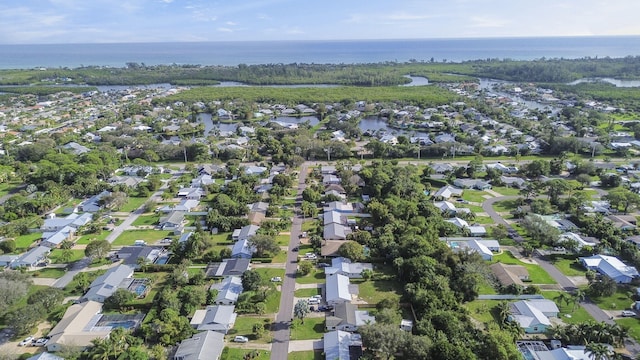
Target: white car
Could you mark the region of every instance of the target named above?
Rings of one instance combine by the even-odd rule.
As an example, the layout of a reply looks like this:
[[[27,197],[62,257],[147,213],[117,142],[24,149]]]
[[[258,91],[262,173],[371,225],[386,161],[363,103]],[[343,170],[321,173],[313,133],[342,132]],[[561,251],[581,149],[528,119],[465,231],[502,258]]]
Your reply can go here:
[[[272,282],[282,282],[282,278],[278,276],[279,277],[273,277],[269,280]]]
[[[310,298],[315,298],[319,300],[323,299],[322,298],[322,295],[315,295]]]
[[[21,341],[18,345],[19,346],[24,346],[29,345],[33,342],[34,338],[33,336],[28,336],[28,337]]]
[[[316,298],[311,298],[308,300],[308,304],[311,305],[319,305],[320,303],[320,299]]]
[[[243,336],[235,336],[234,340],[232,341],[240,343],[245,343],[249,341],[249,339],[247,337]]]
[[[45,346],[49,339],[45,338],[40,338],[31,344],[31,346],[39,346],[37,347]]]
[[[624,317],[635,317],[636,315],[637,314],[633,311],[628,310],[624,310],[621,312],[621,316]]]

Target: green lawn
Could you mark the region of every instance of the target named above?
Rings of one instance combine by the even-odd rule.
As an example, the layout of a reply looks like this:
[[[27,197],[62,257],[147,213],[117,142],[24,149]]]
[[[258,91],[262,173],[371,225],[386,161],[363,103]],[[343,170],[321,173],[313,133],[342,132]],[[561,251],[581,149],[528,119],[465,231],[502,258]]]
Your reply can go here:
[[[497,322],[499,320],[494,317],[492,310],[496,305],[500,303],[500,300],[475,300],[462,305],[468,309],[470,316],[480,322],[483,323]]]
[[[291,327],[291,340],[304,340],[321,339],[325,331],[325,321],[324,317],[315,318],[305,318],[302,324],[299,319],[295,319]]]
[[[558,301],[558,297],[561,292],[559,291],[542,291],[541,294],[546,298],[555,302],[558,307],[560,311],[559,317],[563,322],[568,323],[580,323],[588,321],[593,320],[592,316],[582,307],[578,304],[561,302]],[[568,314],[570,316],[565,316]]]
[[[463,193],[462,199],[472,202],[482,203],[487,198],[483,197],[489,194],[485,192],[477,190],[469,189],[465,189]]]
[[[133,221],[132,225],[135,226],[151,225],[155,225],[158,224],[160,216],[156,214],[151,214],[149,215],[140,215],[137,219]]]
[[[287,359],[290,360],[324,360],[323,352],[318,350],[319,351],[313,351],[309,350],[311,351],[304,351],[290,352]]]
[[[268,342],[272,338],[268,332],[270,325],[271,319],[264,317],[257,317],[241,315],[237,317],[236,321],[232,330],[230,330],[229,335],[235,336],[239,335],[248,337],[251,341],[255,341],[260,343],[264,343]],[[262,323],[267,331],[265,333],[261,339],[257,339],[253,331],[253,326],[257,323]]]
[[[227,245],[231,243],[231,232],[222,232],[224,233],[219,233],[211,236],[212,241],[216,244],[218,244],[222,243],[227,244]]]
[[[265,350],[256,350],[246,349],[234,348],[224,347],[220,360],[245,360],[247,355],[253,353],[258,355],[250,358],[253,360],[270,360],[270,352]]]
[[[49,255],[49,259],[50,259],[52,263],[57,264],[66,263],[70,263],[81,259],[85,257],[84,250],[79,250],[71,249],[72,255],[68,261],[62,261],[61,257],[64,250],[60,249],[53,249]]]
[[[278,244],[279,245],[284,246],[288,246],[290,242],[290,235],[277,235],[276,237],[276,241]]]
[[[66,272],[64,269],[54,268],[45,268],[35,271],[33,274],[34,277],[49,278],[57,279],[63,276]]]
[[[493,224],[494,222],[492,218],[488,216],[476,216],[474,220],[472,221],[473,223],[484,224]]]
[[[402,292],[402,286],[398,281],[384,280],[373,280],[363,281],[359,279],[352,279],[351,284],[358,284],[359,290],[359,294],[358,296],[370,304],[376,304],[382,300],[388,298],[393,299],[399,303]]]
[[[152,243],[157,241],[165,237],[173,235],[173,232],[166,231],[150,230],[129,230],[123,232],[113,243],[114,246],[134,245],[135,240],[144,240],[148,243]]]
[[[302,231],[308,231],[315,227],[314,221],[306,221],[302,223],[301,227]]]
[[[287,252],[281,250],[272,260],[273,263],[285,263],[287,259]]]
[[[305,276],[296,275],[296,282],[302,284],[325,283],[326,281],[325,274],[323,270],[314,267],[311,271],[310,273]]]
[[[586,273],[586,269],[575,259],[567,259],[559,258],[552,261],[553,265],[565,275],[568,276],[584,276]]]
[[[145,203],[148,199],[148,197],[140,198],[142,197],[129,197],[128,202],[119,209],[119,211],[124,212],[129,212],[133,211],[137,209]]]
[[[594,298],[594,297],[589,298],[603,310],[624,310],[630,308],[634,301],[632,298],[633,291],[626,287],[619,284],[616,293],[611,296]]]
[[[16,246],[16,250],[19,249],[26,249],[30,247],[33,242],[41,238],[42,234],[43,233],[30,233],[28,234],[19,236],[15,238]]]
[[[479,294],[488,295],[493,294],[497,294],[497,293],[496,289],[490,284],[488,280],[484,279],[485,281],[480,282],[478,292]]]
[[[519,192],[520,190],[516,188],[504,187],[493,187],[492,190],[506,196],[515,196],[519,195]]]
[[[505,264],[515,264],[520,265],[524,267],[528,270],[530,279],[532,284],[556,284],[555,280],[543,269],[538,265],[526,263],[519,260],[514,257],[510,252],[506,251],[501,254],[493,256],[493,262],[501,262]]]
[[[91,234],[87,234],[80,237],[76,240],[76,244],[87,244],[92,241],[95,240],[104,240],[110,233],[110,231],[101,230],[101,232],[96,234],[97,233]]]
[[[314,288],[310,289],[299,289],[294,292],[294,296],[300,298],[309,298],[315,295],[321,295],[321,289],[319,288]]]
[[[493,205],[494,210],[498,212],[509,212],[516,209],[517,208],[516,201],[514,200],[505,200],[497,202]]]
[[[640,318],[629,317],[627,318],[618,318],[613,320],[618,324],[629,329],[629,335],[637,341],[640,341]]]
[[[460,204],[456,203],[456,208],[460,209],[461,208],[466,208],[477,214],[477,213],[484,212],[483,208],[480,206],[473,205],[469,204]]]

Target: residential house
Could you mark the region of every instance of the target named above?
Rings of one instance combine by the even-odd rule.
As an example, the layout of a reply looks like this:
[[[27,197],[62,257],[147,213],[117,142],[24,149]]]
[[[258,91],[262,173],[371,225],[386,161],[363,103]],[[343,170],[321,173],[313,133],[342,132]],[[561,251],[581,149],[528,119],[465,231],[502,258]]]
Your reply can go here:
[[[4,255],[0,255],[0,267],[4,268],[9,266],[21,256],[17,255],[12,255],[2,254]]]
[[[590,247],[596,246],[596,243],[585,240],[583,237],[578,234],[572,232],[568,232],[561,235],[558,241],[561,244],[567,241],[574,241],[577,245],[577,249],[580,249],[585,246],[592,246]]]
[[[595,360],[594,355],[583,345],[568,345],[565,347],[560,347],[560,343],[554,346],[554,340],[551,340],[551,349],[549,349],[545,343],[541,341],[532,341],[520,341],[516,342],[516,345],[525,358],[547,360]],[[611,352],[613,352],[613,348],[609,345],[608,346]]]
[[[222,175],[226,175],[227,171],[226,167],[225,165],[205,164],[198,167],[198,174],[201,175],[207,175],[211,177],[215,175],[221,174]]]
[[[435,163],[435,164],[428,165],[433,169],[436,174],[443,174],[452,172],[455,168],[451,164],[445,163]]]
[[[468,222],[463,219],[457,217],[453,217],[455,218],[444,220],[453,224],[457,227],[461,229],[465,228],[469,228],[469,226]]]
[[[635,267],[626,265],[616,257],[604,255],[596,255],[589,257],[584,257],[578,258],[584,267],[590,270],[593,270],[601,274],[609,277],[618,283],[630,283],[632,280],[640,275]]]
[[[476,179],[459,179],[459,178],[454,180],[453,184],[458,187],[464,189],[469,189],[484,190],[491,189],[491,184],[485,181]]]
[[[331,165],[325,165],[321,166],[321,174],[324,175],[337,174],[337,170],[335,166]]]
[[[342,214],[336,211],[325,211],[323,214],[323,222],[324,226],[326,226],[332,224],[343,224],[343,225],[347,223],[347,221],[346,217]]]
[[[489,266],[497,279],[503,287],[507,287],[513,285],[525,286],[524,281],[529,281],[529,275],[528,270],[524,267],[520,265],[499,263],[495,263]]]
[[[208,330],[218,332],[226,335],[230,329],[234,326],[237,316],[234,305],[212,305],[203,310],[196,310],[190,322],[191,326],[200,331],[204,331]]]
[[[164,213],[170,213],[176,211],[184,212],[188,212],[192,211],[199,206],[200,201],[198,200],[182,199],[179,204],[173,206],[167,205],[157,210]]]
[[[261,175],[267,171],[268,170],[266,167],[258,166],[249,166],[245,168],[245,174],[250,175]]]
[[[354,208],[352,203],[337,201],[331,201],[333,202],[326,203],[324,207],[324,212],[336,212],[342,214],[351,214],[354,212]]]
[[[219,305],[235,305],[239,296],[243,290],[242,282],[242,278],[238,276],[231,276],[225,278],[220,282],[215,283],[211,285],[210,290],[217,290],[217,295],[213,303]]]
[[[359,326],[375,323],[375,317],[370,315],[368,311],[358,310],[357,306],[353,304],[345,302],[336,305],[332,313],[327,313],[325,319],[325,327],[327,331],[337,330],[353,332],[357,331]]]
[[[629,215],[608,215],[606,218],[610,220],[616,228],[625,231],[630,231],[636,229],[636,225],[637,220],[635,216]]]
[[[250,244],[250,239],[245,238],[234,243],[232,249],[231,258],[239,258],[250,259],[256,251],[256,247]]]
[[[326,174],[328,175],[323,175],[322,184],[325,186],[332,184],[341,184],[341,179],[336,175],[330,174]]]
[[[219,263],[212,263],[208,265],[205,271],[207,277],[219,277],[238,276],[242,276],[243,273],[251,268],[251,264],[249,259],[235,258],[237,259],[224,259]]]
[[[189,338],[184,340],[179,344],[177,349],[173,356],[173,360],[218,360],[221,358],[222,352],[225,346],[223,333],[212,331],[204,331],[196,334]]]
[[[200,200],[204,194],[204,190],[201,188],[187,187],[189,188],[182,188],[178,190],[177,197],[185,198],[187,199]]]
[[[455,135],[446,133],[445,133],[435,136],[434,141],[439,144],[442,143],[455,143]]]
[[[185,221],[185,211],[173,211],[166,216],[161,217],[159,220],[159,226],[162,230],[177,231],[181,230]]]
[[[118,289],[127,289],[133,280],[132,277],[134,272],[134,268],[128,265],[121,264],[115,267],[111,268],[104,274],[95,279],[91,284],[88,291],[80,298],[84,301],[88,300],[102,303]]]
[[[56,232],[64,228],[69,226],[77,229],[78,228],[87,224],[92,220],[93,214],[89,213],[78,214],[76,213],[72,213],[64,218],[60,218],[54,217],[45,219],[43,224],[40,229],[44,232]]]
[[[45,261],[51,250],[49,247],[43,246],[36,246],[27,251],[27,252],[22,254],[12,262],[8,265],[12,268],[21,268],[23,267],[32,270]]]
[[[522,178],[518,177],[508,176],[501,175],[503,176],[500,176],[500,182],[502,182],[505,186],[515,188],[522,188],[526,185],[526,180]]]
[[[479,254],[484,259],[482,260],[491,261],[493,256],[493,252],[486,246],[481,242],[475,239],[473,239],[466,241],[452,241],[448,242],[450,247],[455,251],[466,251],[475,252]]]
[[[323,348],[326,360],[334,360],[338,359],[343,360],[357,360],[363,355],[361,335],[338,330],[324,333]]]
[[[498,171],[502,173],[511,174],[517,173],[519,169],[517,167],[513,166],[505,166],[504,164],[500,163],[494,163],[490,164],[485,164],[485,168],[490,168]]]
[[[468,227],[469,235],[475,237],[483,237],[487,235],[487,231],[485,227],[480,225],[473,225]]]
[[[44,232],[42,235],[42,241],[40,245],[48,247],[53,249],[59,247],[63,241],[67,240],[72,238],[76,230],[74,227],[67,226],[55,232]]]
[[[328,305],[332,305],[334,306],[340,303],[348,302],[352,302],[352,296],[349,279],[347,276],[339,274],[332,275],[326,275],[326,301]]]
[[[342,257],[332,258],[331,266],[325,268],[325,274],[328,275],[338,274],[346,276],[349,278],[362,278],[362,273],[366,270],[373,271],[373,265],[369,263],[354,263],[349,259]]]
[[[48,334],[50,338],[46,345],[47,350],[53,352],[59,351],[69,347],[75,347],[83,349],[93,345],[92,340],[97,339],[106,339],[111,331],[111,327],[97,328],[93,327],[101,315],[102,304],[94,301],[88,301],[78,304],[71,305],[66,311],[62,318]]]
[[[212,177],[211,175],[203,174],[204,175],[200,175],[191,181],[191,187],[194,188],[203,188],[209,185],[211,185],[215,183],[215,181]]]
[[[27,360],[64,360],[64,358],[55,355],[47,352],[43,352],[36,354],[26,359]]]
[[[76,155],[81,155],[89,152],[91,150],[90,149],[86,147],[75,142],[70,142],[66,144],[61,147],[65,149]]]
[[[433,197],[437,200],[446,200],[452,197],[461,197],[463,193],[464,190],[459,188],[454,187],[449,185],[446,185],[434,193]]]
[[[139,258],[143,258],[147,264],[154,263],[160,257],[166,253],[165,249],[161,247],[143,246],[125,246],[120,249],[115,255],[117,259],[123,259],[123,264],[128,265],[136,269],[139,267]]]
[[[260,227],[256,225],[251,224],[235,230],[232,234],[232,240],[236,241],[243,240],[247,240],[256,234]]]
[[[547,314],[553,314],[555,309],[555,317],[559,311],[556,305],[552,301],[544,299],[539,299],[545,301],[538,301],[524,300],[515,302],[510,304],[510,314],[508,319],[517,323],[528,334],[534,334],[545,333],[549,326],[551,326],[551,322]]]
[[[331,223],[323,227],[323,238],[326,240],[346,240],[347,234],[351,233],[351,229],[344,225],[336,223]]]
[[[103,207],[102,200],[111,194],[111,192],[105,190],[100,193],[89,198],[85,200],[81,203],[78,206],[79,211],[83,212],[87,212],[94,213],[100,211]]]

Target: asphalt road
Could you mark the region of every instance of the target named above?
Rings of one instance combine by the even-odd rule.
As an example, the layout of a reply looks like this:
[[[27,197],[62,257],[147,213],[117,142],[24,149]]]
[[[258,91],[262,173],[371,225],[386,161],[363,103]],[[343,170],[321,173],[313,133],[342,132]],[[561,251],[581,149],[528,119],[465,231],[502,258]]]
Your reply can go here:
[[[288,355],[290,335],[290,327],[293,316],[295,281],[295,277],[297,269],[297,259],[298,253],[293,251],[293,248],[298,246],[300,241],[299,237],[303,220],[296,212],[292,220],[292,225],[284,278],[281,287],[281,299],[279,309],[274,326],[274,335],[271,350],[271,360],[280,360],[287,359]],[[298,209],[302,201],[302,193],[305,188],[305,182],[309,165],[306,162],[301,168],[298,179],[298,189],[296,199],[296,205]]]

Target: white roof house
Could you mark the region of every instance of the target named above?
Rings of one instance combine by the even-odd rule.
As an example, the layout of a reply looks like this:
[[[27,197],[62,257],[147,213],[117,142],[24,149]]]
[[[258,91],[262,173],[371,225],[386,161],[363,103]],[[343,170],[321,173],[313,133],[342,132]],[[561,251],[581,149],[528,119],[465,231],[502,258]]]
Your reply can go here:
[[[548,316],[544,314],[542,310],[537,307],[538,304],[530,301],[522,300],[524,301],[518,301],[510,304],[511,315],[510,316],[510,320],[518,323],[518,325],[524,329],[526,333],[541,333],[545,331],[547,327],[551,325],[551,322]]]
[[[452,203],[448,201],[437,201],[433,203],[435,207],[439,209],[443,212],[446,213],[454,214],[458,211],[457,210],[456,206]]]
[[[241,228],[237,231],[238,229],[234,230],[232,237],[233,240],[243,240],[248,239],[256,234],[260,227],[256,225],[248,225]]]
[[[332,258],[332,266],[325,268],[325,274],[330,275],[337,274],[344,275],[350,278],[361,278],[363,270],[373,270],[372,264],[368,263],[352,263],[351,260],[343,257]]]
[[[239,296],[243,290],[241,277],[237,276],[231,276],[224,278],[221,282],[213,284],[209,289],[214,289],[218,290],[218,294],[215,300],[214,299],[214,304],[223,305],[232,305],[236,303]]]
[[[193,327],[200,331],[209,330],[219,332],[225,335],[232,328],[235,323],[237,315],[235,312],[235,305],[212,305],[203,310],[196,310],[190,322]]]
[[[221,357],[224,346],[224,334],[212,331],[205,331],[196,334],[189,338],[182,341],[178,347],[173,357],[173,360],[217,360]]]
[[[65,347],[70,346],[84,348],[92,345],[91,341],[95,339],[102,339],[108,337],[112,327],[106,327],[94,328],[92,323],[96,320],[96,316],[100,315],[102,308],[102,304],[94,301],[88,301],[80,304],[71,305],[66,311],[63,317],[49,333],[50,339],[46,345],[48,351],[59,351]]]
[[[332,223],[325,226],[323,230],[323,238],[326,240],[345,240],[347,235],[351,232],[351,229],[344,225],[336,223]]]
[[[96,301],[97,302],[104,303],[105,299],[111,296],[119,288],[126,288],[131,284],[134,271],[134,268],[128,265],[122,264],[110,269],[104,274],[95,279],[91,284],[88,291],[82,298],[84,300]]]
[[[46,259],[51,250],[49,247],[43,246],[37,246],[22,254],[14,261],[8,265],[12,268],[20,268],[18,267],[34,268],[40,263]]]
[[[326,300],[327,304],[332,305],[345,302],[351,302],[352,298],[352,295],[349,288],[350,284],[347,276],[339,274],[332,275],[326,275]]]
[[[351,352],[354,347],[362,347],[362,341],[360,335],[344,331],[336,330],[324,334],[324,339],[323,343],[325,356],[326,359],[331,360],[337,359],[344,360],[351,360]],[[358,359],[362,352],[361,349],[358,355],[359,356],[352,360]]]
[[[246,258],[248,259],[252,257],[256,250],[256,246],[251,246],[249,239],[245,238],[246,239],[239,240],[235,242],[232,248],[231,257],[234,258]]]
[[[474,226],[469,226],[469,234],[472,236],[478,236],[483,237],[481,236],[486,236],[487,232],[486,228],[484,226],[478,225],[472,225]]]
[[[337,211],[325,211],[323,214],[323,221],[325,226],[326,226],[333,223],[340,224],[346,224],[346,217],[342,214]]]
[[[562,234],[559,239],[560,244],[561,243],[565,241],[570,240],[576,241],[578,245],[578,249],[580,249],[585,246],[595,246],[596,244],[592,242],[589,242],[585,240],[578,234],[572,232],[568,232],[563,234]]]
[[[451,223],[455,225],[456,227],[461,228],[469,228],[469,226],[468,222],[463,219],[457,217],[453,217],[455,218],[444,220]]]
[[[447,199],[448,199],[454,196],[458,197],[462,196],[463,192],[463,189],[461,189],[448,185],[446,185],[434,193],[434,198]]]
[[[354,211],[353,204],[351,203],[346,203],[338,201],[334,201],[326,204],[324,208],[325,212],[330,211],[332,211],[340,213],[353,213]]]
[[[449,242],[450,247],[454,250],[463,251],[468,249],[469,251],[476,252],[482,256],[483,260],[491,261],[493,256],[493,252],[484,244],[478,240],[472,239],[473,240],[457,242],[453,241]]]
[[[581,257],[580,260],[583,265],[588,269],[596,271],[599,273],[607,276],[619,283],[628,283],[640,275],[635,267],[626,265],[616,257],[603,255],[595,255],[590,257]]]

